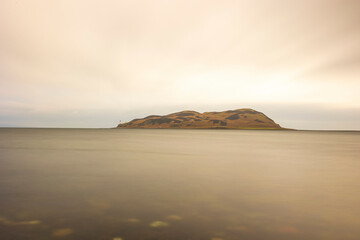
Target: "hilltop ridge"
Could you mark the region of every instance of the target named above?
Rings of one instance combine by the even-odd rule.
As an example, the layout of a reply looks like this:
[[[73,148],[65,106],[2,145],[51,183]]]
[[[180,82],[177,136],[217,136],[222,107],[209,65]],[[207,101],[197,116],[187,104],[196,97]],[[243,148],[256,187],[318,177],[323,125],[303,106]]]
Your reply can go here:
[[[200,113],[195,111],[189,110],[182,111],[162,116],[158,115],[152,115],[139,119],[135,119],[126,123],[119,124],[116,128],[169,128],[192,129],[210,129],[214,128],[231,129],[283,129],[282,127],[264,114],[255,110],[248,108],[244,108],[242,109],[230,110],[219,112],[208,112]]]

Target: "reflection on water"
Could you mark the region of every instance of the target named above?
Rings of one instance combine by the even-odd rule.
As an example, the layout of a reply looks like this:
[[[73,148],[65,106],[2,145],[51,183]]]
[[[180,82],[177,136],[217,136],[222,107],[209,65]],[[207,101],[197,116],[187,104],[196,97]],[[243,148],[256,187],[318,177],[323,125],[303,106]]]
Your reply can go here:
[[[224,130],[160,130],[114,129],[102,130],[58,129],[0,129],[0,239],[23,240],[67,239],[98,240],[191,240],[285,239],[360,239],[360,134],[355,132],[248,131]]]

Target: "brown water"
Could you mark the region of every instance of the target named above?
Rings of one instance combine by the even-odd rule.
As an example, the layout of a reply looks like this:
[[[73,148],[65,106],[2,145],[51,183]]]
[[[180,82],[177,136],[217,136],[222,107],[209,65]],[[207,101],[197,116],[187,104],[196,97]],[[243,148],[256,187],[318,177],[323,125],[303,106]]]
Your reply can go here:
[[[47,239],[108,240],[118,239],[127,240],[215,240],[264,239],[268,240],[311,239],[360,239],[360,134],[356,132],[251,131],[231,130],[164,130],[108,129],[104,130],[68,129],[0,129],[0,240],[43,240]]]

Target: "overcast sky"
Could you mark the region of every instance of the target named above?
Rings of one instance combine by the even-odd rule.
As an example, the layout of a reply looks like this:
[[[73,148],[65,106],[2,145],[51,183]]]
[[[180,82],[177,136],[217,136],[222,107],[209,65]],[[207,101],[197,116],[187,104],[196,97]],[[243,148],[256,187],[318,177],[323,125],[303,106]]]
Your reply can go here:
[[[33,127],[115,127],[119,120],[125,121],[152,114],[165,114],[181,110],[214,111],[243,108],[252,108],[263,112],[284,127],[303,129],[360,129],[360,1],[356,0],[246,0],[223,1],[199,0],[149,0],[143,1],[97,0],[0,0],[0,126]]]

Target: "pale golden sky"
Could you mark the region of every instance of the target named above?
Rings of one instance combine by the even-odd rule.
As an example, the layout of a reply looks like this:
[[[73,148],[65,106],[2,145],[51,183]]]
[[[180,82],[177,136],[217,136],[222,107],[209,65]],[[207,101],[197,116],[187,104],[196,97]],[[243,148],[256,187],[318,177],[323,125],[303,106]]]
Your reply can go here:
[[[100,1],[82,0],[1,0],[0,8],[0,126],[101,127],[113,127],[120,119],[125,121],[151,114],[162,114],[187,109],[202,111],[222,110],[251,107],[264,112],[283,126],[304,129],[360,129],[360,0],[269,0],[225,1],[194,0],[190,1],[162,0],[132,1],[104,0]]]

